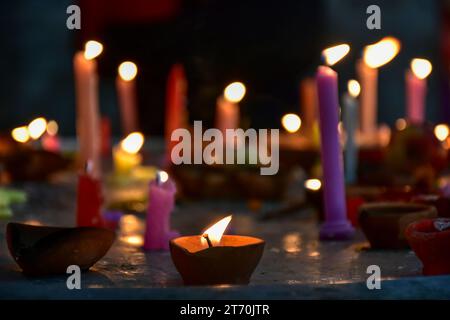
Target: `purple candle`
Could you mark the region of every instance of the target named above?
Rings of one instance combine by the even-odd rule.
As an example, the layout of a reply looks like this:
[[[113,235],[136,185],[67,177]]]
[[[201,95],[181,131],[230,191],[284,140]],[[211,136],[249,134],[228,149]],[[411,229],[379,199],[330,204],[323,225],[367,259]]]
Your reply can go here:
[[[319,66],[316,77],[317,82],[319,106],[319,115],[321,139],[321,152],[323,172],[323,187],[325,218],[325,222],[322,226],[320,232],[320,238],[324,240],[341,240],[350,238],[354,235],[354,230],[347,218],[346,210],[343,162],[341,148],[339,141],[338,130],[338,84],[337,73],[328,67]]]
[[[170,216],[174,207],[175,199],[176,187],[173,181],[169,179],[166,172],[160,171],[157,175],[156,179],[150,183],[149,198],[149,203],[146,220],[146,229],[143,249],[148,250],[169,250],[169,241],[174,238],[179,236],[178,233],[170,230]]]

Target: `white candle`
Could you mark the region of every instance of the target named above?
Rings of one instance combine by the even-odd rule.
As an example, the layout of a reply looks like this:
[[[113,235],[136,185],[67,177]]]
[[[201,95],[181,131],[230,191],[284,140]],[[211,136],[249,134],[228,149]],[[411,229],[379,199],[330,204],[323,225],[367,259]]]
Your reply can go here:
[[[135,79],[138,70],[136,64],[130,61],[126,61],[121,63],[118,69],[118,75],[116,79],[116,87],[121,116],[122,132],[125,135],[138,130],[136,103],[136,83]]]
[[[413,59],[411,62],[411,69],[407,71],[405,76],[406,86],[406,94],[407,116],[408,122],[421,125],[424,121],[425,107],[425,102],[427,87],[426,79],[432,70],[432,65],[427,59]]]
[[[239,82],[234,82],[226,87],[223,95],[219,97],[217,101],[216,112],[216,128],[221,130],[225,135],[226,129],[235,129],[239,127],[240,117],[240,112],[238,103],[242,100],[245,95],[246,90],[244,85]]]
[[[103,48],[100,42],[92,41],[88,41],[85,46],[85,51],[77,52],[74,57],[74,68],[76,91],[77,121],[77,132],[79,147],[79,157],[80,162],[83,166],[90,160],[92,164],[92,175],[99,177],[101,172],[100,159],[100,132],[99,127],[100,123],[98,93],[98,85],[97,64],[94,59],[102,52]]]
[[[344,94],[343,101],[343,123],[347,137],[345,147],[345,178],[347,184],[352,184],[356,182],[357,178],[358,154],[358,150],[355,143],[355,135],[358,124],[358,104],[357,97],[360,92],[360,84],[355,80],[350,80],[348,83],[348,92]]]

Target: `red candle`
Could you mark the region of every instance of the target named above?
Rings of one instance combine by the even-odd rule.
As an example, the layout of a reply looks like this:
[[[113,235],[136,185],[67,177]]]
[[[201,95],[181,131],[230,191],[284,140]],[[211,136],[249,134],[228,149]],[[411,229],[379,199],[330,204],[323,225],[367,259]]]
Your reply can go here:
[[[411,62],[411,69],[407,71],[405,76],[406,86],[407,119],[410,123],[421,124],[424,122],[425,106],[425,100],[427,88],[426,77],[432,72],[432,65],[428,60],[422,59],[413,59]]]
[[[132,132],[138,131],[136,101],[136,83],[135,79],[138,70],[136,64],[130,61],[126,61],[121,63],[118,69],[118,75],[116,79],[116,87],[120,108],[122,128],[122,133],[126,135]]]
[[[171,133],[178,128],[181,128],[185,126],[186,111],[187,81],[185,75],[183,66],[179,64],[175,64],[170,71],[167,82],[166,95],[165,133],[167,158],[169,160],[172,148],[176,145],[177,141],[171,142]]]
[[[88,164],[88,169],[86,173],[79,174],[78,178],[77,195],[77,217],[76,221],[78,226],[103,226],[103,221],[101,213],[101,209],[103,200],[101,182],[90,174],[90,167]]]

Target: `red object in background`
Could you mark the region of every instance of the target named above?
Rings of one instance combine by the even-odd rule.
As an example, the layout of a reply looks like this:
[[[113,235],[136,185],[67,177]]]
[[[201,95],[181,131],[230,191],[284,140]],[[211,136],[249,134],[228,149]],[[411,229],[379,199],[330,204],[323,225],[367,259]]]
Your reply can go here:
[[[101,185],[100,181],[85,173],[78,175],[77,200],[77,226],[89,226],[100,227],[104,226],[101,210],[103,199]]]
[[[428,219],[416,222],[409,225],[405,232],[406,237],[410,245],[423,264],[423,275],[437,275],[450,274],[450,229],[439,231],[435,228],[434,223],[435,219]],[[450,222],[450,219],[441,219],[440,220]]]
[[[363,197],[357,196],[347,196],[346,199],[347,213],[347,217],[355,228],[359,226],[358,219],[359,212],[360,206],[367,202],[366,201]]]
[[[171,141],[171,135],[174,130],[185,126],[186,108],[187,82],[183,66],[179,64],[175,64],[170,71],[167,82],[166,95],[165,133],[166,147],[166,161],[170,159],[172,148],[179,142]]]
[[[111,122],[109,118],[104,116],[101,119],[101,127],[100,125],[101,131],[101,154],[104,156],[109,156],[111,153]]]

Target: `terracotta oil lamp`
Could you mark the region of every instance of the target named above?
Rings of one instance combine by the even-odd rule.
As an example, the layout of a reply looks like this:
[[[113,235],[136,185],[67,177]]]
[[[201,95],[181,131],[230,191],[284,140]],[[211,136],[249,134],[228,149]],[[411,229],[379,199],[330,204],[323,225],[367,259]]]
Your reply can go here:
[[[450,219],[446,218],[440,218],[436,219],[426,219],[410,224],[406,230],[406,237],[411,247],[422,262],[424,275],[439,275],[450,274]]]
[[[31,276],[42,276],[60,274],[66,274],[67,267],[71,265],[78,265],[82,271],[87,270],[107,253],[113,242],[115,237],[115,233],[109,229],[93,227],[63,228],[58,227],[38,226],[16,223],[9,223],[7,226],[6,235],[8,247],[10,253],[14,260],[21,268],[24,274]]]
[[[201,235],[180,237],[170,241],[170,247],[172,259],[176,267],[183,279],[185,285],[208,285],[231,284],[248,284],[251,276],[254,270],[258,264],[263,253],[265,242],[260,239],[252,237],[232,235],[222,235],[231,219],[230,215],[215,224]]]

